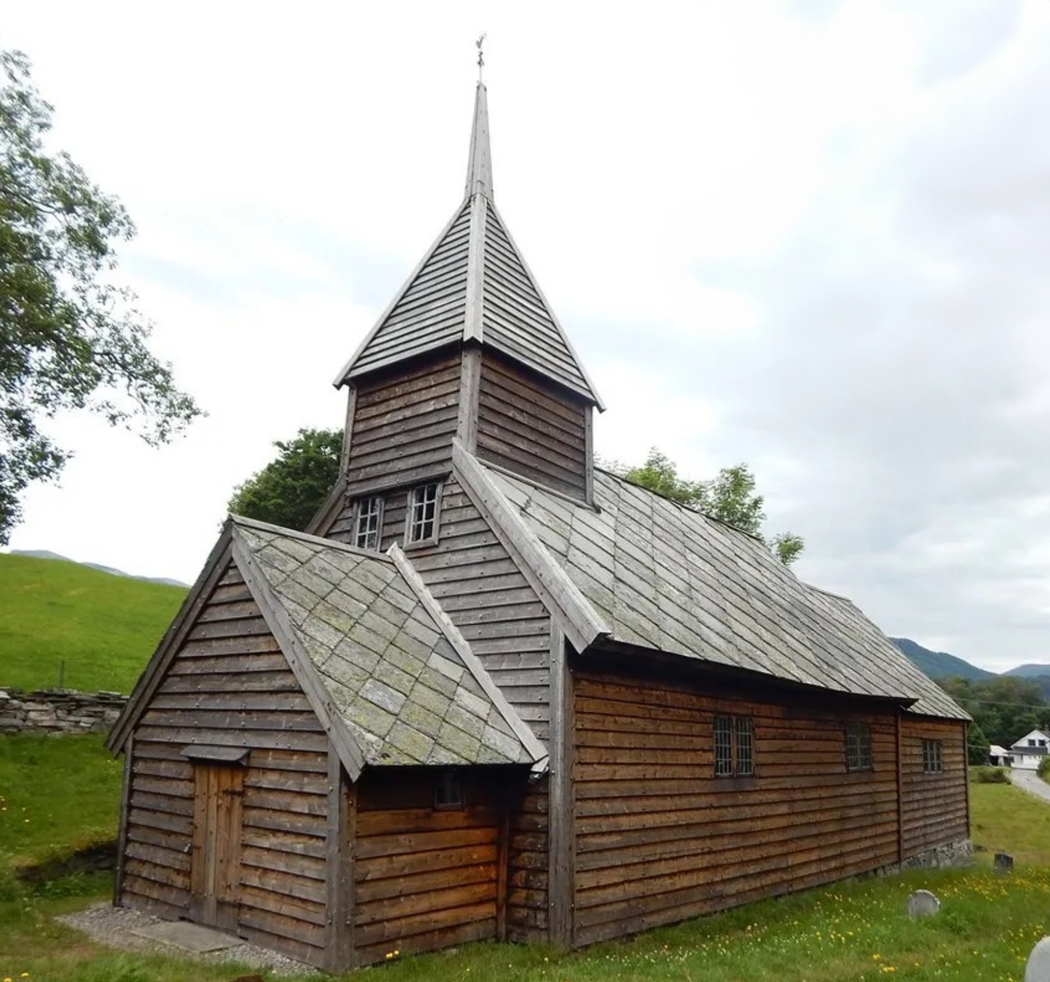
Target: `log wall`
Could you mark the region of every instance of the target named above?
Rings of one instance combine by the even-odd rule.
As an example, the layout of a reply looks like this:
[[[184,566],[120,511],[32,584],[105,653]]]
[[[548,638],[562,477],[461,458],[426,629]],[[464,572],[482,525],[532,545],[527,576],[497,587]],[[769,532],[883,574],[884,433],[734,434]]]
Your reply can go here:
[[[513,806],[512,797],[521,793],[507,779],[480,768],[470,772],[462,771],[464,808],[435,809],[434,794],[441,770],[401,770],[397,773],[375,771],[364,774],[358,783],[353,879],[355,963],[383,962],[395,950],[404,955],[498,936],[505,915],[506,879],[499,874],[506,861],[507,837],[506,817]]]
[[[768,701],[734,699],[730,690],[691,691],[685,684],[575,673],[576,748],[575,753],[575,942],[585,944],[834,880],[898,861],[897,747],[895,714],[845,713]],[[754,719],[754,778],[714,778],[713,729],[715,714],[744,714]],[[871,728],[874,769],[849,773],[846,769],[844,723],[867,722]]]
[[[323,952],[325,913],[324,873],[328,740],[235,566],[231,566],[215,588],[133,733],[122,903],[173,918],[189,915],[194,793],[193,765],[181,752],[190,744],[250,747],[244,778],[239,882],[238,934],[313,964],[320,964]]]
[[[902,831],[903,859],[910,859],[936,846],[968,838],[967,781],[964,731],[961,724],[928,718],[903,716],[901,731]],[[924,772],[922,743],[924,739],[939,741],[941,745],[943,770],[939,773]]]
[[[529,479],[581,499],[585,497],[587,464],[586,411],[584,405],[541,377],[516,366],[486,350],[483,357],[480,376],[477,451],[479,457]]]

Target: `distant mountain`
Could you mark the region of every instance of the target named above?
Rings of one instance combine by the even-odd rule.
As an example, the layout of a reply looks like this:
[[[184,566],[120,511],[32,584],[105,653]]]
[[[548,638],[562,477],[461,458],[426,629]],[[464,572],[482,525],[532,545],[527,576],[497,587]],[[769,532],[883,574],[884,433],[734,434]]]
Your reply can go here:
[[[907,638],[889,638],[919,669],[932,678],[960,677],[973,680],[992,678],[996,673],[982,669],[948,653],[932,651]],[[1020,671],[1015,669],[1010,674],[1014,674]],[[1047,674],[1050,674],[1050,667],[1047,667]]]
[[[189,585],[176,579],[161,577],[150,577],[130,574],[118,569],[100,564],[87,562],[79,563],[67,557],[48,550],[10,550],[9,554],[34,558],[64,561],[69,562],[106,573],[117,576],[165,585],[185,588]]]
[[[1003,673],[1004,675],[1028,678],[1050,677],[1050,665],[1046,664],[1030,663],[1020,665]]]

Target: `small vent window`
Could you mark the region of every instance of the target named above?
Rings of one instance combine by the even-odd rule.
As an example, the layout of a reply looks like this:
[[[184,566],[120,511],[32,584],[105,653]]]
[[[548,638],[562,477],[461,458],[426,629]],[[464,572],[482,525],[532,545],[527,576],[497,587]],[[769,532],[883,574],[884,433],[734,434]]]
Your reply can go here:
[[[742,776],[751,776],[755,774],[753,723],[752,718],[743,716],[716,716],[714,723],[714,743],[715,777]]]
[[[372,551],[379,550],[382,509],[383,502],[381,497],[375,496],[358,500],[355,526],[354,543],[357,548]]]
[[[464,800],[462,783],[456,770],[449,769],[442,772],[435,790],[434,804],[436,809],[443,810],[459,809],[464,807]]]
[[[846,754],[848,771],[870,769],[872,765],[871,740],[870,727],[866,724],[847,724],[846,731]]]
[[[943,771],[942,752],[942,746],[940,741],[923,739],[922,743],[923,763],[923,770],[927,773],[939,773]]]
[[[409,498],[408,521],[406,541],[410,544],[436,541],[438,525],[438,506],[440,491],[440,483],[430,483],[412,488]]]

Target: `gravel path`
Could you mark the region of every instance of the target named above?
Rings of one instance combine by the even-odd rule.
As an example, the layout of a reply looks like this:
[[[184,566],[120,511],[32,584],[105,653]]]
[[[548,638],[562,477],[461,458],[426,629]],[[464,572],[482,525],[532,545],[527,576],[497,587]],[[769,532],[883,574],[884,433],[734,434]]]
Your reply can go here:
[[[1008,771],[1012,784],[1050,803],[1050,786],[1041,779],[1034,770],[1027,770],[1012,768]]]
[[[194,954],[180,948],[138,936],[132,932],[162,921],[157,917],[131,909],[114,907],[109,902],[101,902],[75,913],[55,918],[60,922],[83,932],[94,941],[117,949],[151,952],[180,957],[215,962],[233,962],[256,969],[269,970],[282,975],[313,975],[320,978],[322,973],[304,964],[269,950],[245,942],[234,947],[204,954]]]

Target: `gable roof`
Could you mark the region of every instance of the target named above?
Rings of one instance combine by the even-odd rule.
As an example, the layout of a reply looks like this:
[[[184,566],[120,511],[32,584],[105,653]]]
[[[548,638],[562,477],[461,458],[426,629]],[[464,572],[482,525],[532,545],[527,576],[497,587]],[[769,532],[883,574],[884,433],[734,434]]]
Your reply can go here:
[[[605,407],[501,218],[493,200],[486,89],[478,83],[465,197],[447,225],[334,382],[338,386],[374,371],[451,344],[473,341],[497,350],[571,390],[601,410]]]
[[[899,701],[915,713],[959,719],[969,718],[939,687],[916,668],[851,602],[802,583],[757,539],[606,472],[594,472],[595,509],[481,463],[457,447],[458,472],[475,485],[474,494],[488,494],[488,511],[512,538],[523,525],[535,545],[560,569],[586,602],[587,617],[595,626],[583,643],[608,640],[762,674],[796,683],[850,694]]]
[[[546,764],[546,750],[497,690],[461,636],[433,613],[432,599],[391,556],[368,553],[340,543],[233,516],[222,536],[227,545],[217,554],[233,558],[299,682],[331,736],[352,779],[356,779],[364,766],[491,764]],[[149,701],[139,697],[139,690],[162,671],[177,652],[177,643],[166,649],[163,642],[129,702],[130,713],[139,713]],[[110,747],[118,752],[135,719],[120,720]]]

